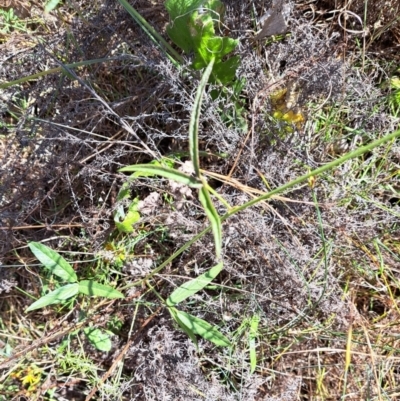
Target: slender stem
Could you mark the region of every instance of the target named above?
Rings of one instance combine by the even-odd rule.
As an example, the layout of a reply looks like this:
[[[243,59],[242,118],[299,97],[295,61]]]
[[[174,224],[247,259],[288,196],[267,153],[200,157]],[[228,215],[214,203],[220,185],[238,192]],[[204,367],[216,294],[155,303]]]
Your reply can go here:
[[[184,61],[177,51],[154,29],[126,0],[118,0],[120,3],[132,17],[141,27],[154,42],[163,50],[173,63],[176,66],[183,65]],[[169,51],[165,52],[164,48]]]

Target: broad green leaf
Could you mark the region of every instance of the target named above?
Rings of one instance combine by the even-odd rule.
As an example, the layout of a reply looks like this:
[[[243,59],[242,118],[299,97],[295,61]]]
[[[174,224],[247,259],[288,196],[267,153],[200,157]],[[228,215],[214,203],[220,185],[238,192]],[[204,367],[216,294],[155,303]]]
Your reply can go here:
[[[71,266],[63,257],[53,250],[45,245],[35,242],[30,242],[28,245],[31,251],[42,264],[53,273],[65,281],[70,282],[77,282],[77,276],[75,272]]]
[[[172,41],[183,50],[187,54],[194,50],[193,45],[193,40],[189,30],[189,22],[192,12],[204,4],[204,0],[166,0],[165,5],[171,20],[167,28],[167,32]]]
[[[27,308],[26,312],[32,311],[49,305],[59,303],[78,294],[79,286],[76,282],[72,284],[68,284],[53,291],[46,295],[42,297]]]
[[[228,84],[235,79],[236,71],[240,64],[240,60],[239,56],[234,56],[226,61],[216,64],[213,71],[213,75],[215,75],[224,86]]]
[[[106,331],[101,330],[97,328],[89,327],[88,327],[83,330],[88,339],[93,346],[97,349],[101,351],[106,352],[110,351],[112,347],[112,344],[110,336]]]
[[[192,110],[189,126],[189,149],[191,161],[192,161],[196,177],[200,178],[200,173],[198,139],[198,131],[202,100],[205,88],[212,70],[214,63],[213,59],[209,64],[203,75],[198,88],[197,91],[194,104],[193,111]]]
[[[193,331],[188,328],[180,319],[177,314],[178,310],[176,308],[172,307],[168,308],[168,309],[172,317],[177,323],[179,326],[188,336],[196,346],[196,348],[198,344],[197,339]]]
[[[110,286],[104,285],[92,280],[84,280],[79,282],[79,293],[81,293],[90,296],[99,296],[111,299],[120,298],[124,298],[124,295],[122,293]]]
[[[212,268],[208,271],[194,279],[187,282],[182,285],[174,291],[168,298],[166,302],[167,306],[172,307],[181,302],[200,291],[212,281],[221,271],[223,267],[223,263],[221,262]]]
[[[213,204],[209,193],[207,189],[204,187],[200,189],[199,195],[199,199],[205,210],[207,216],[210,221],[214,237],[215,249],[217,259],[221,258],[222,244],[222,226],[220,217],[217,212]]]
[[[181,172],[177,170],[165,167],[148,164],[139,164],[125,167],[118,170],[121,172],[133,172],[137,171],[147,173],[154,176],[161,176],[184,184],[190,187],[195,188],[200,188],[202,185],[201,181],[196,178]]]
[[[224,68],[217,68],[227,54],[233,51],[240,41],[227,37],[220,37],[215,35],[215,27],[220,26],[225,10],[224,4],[218,0],[166,0],[166,8],[170,15],[171,21],[167,28],[167,32],[171,39],[188,54],[194,52],[193,68],[198,70],[206,67],[215,58],[215,63],[211,80],[214,83],[219,82],[223,83],[228,82],[234,78],[236,70],[226,72]],[[228,68],[232,68],[236,62],[232,62]]]
[[[176,315],[179,320],[187,329],[209,341],[213,343],[218,346],[230,346],[231,344],[229,340],[214,326],[202,319],[196,317],[180,310],[176,310]]]

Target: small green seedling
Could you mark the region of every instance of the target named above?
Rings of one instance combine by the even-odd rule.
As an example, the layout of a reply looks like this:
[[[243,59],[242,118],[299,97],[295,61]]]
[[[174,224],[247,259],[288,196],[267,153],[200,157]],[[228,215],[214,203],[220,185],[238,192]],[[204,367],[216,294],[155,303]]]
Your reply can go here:
[[[252,375],[255,371],[257,366],[257,355],[256,350],[257,346],[256,342],[259,335],[259,331],[258,329],[260,321],[260,317],[257,313],[249,318],[245,318],[235,332],[234,335],[237,343],[239,337],[244,337],[248,344],[248,348],[250,364],[250,372]]]
[[[41,243],[31,242],[27,245],[39,261],[53,274],[57,276],[63,281],[68,283],[43,296],[26,309],[27,312],[42,308],[49,305],[59,303],[71,298],[79,294],[83,294],[89,296],[99,296],[111,299],[120,298],[124,298],[124,295],[110,286],[104,285],[92,280],[86,280],[78,281],[77,276],[71,265],[60,255],[55,251]],[[91,344],[99,350],[105,352],[110,351],[112,345],[109,331],[105,331],[92,327],[88,327],[83,330]]]
[[[140,220],[140,214],[138,211],[138,207],[139,199],[137,198],[130,200],[131,197],[129,187],[129,183],[124,183],[119,192],[117,198],[118,206],[114,213],[114,220],[116,227],[120,233],[129,233],[133,232],[133,225]],[[128,207],[124,207],[122,201],[128,201],[129,203]]]
[[[14,31],[18,31],[27,32],[26,23],[22,20],[14,13],[13,7],[8,10],[0,8],[0,33],[8,34]]]
[[[42,308],[52,304],[56,304],[80,294],[91,296],[99,296],[111,299],[118,298],[125,298],[122,293],[109,286],[101,284],[93,280],[85,280],[79,281],[75,272],[70,264],[60,255],[55,251],[48,247],[40,243],[34,242],[30,242],[28,245],[31,251],[42,264],[46,268],[53,274],[57,276],[63,281],[68,283],[43,296],[27,308],[27,312]]]

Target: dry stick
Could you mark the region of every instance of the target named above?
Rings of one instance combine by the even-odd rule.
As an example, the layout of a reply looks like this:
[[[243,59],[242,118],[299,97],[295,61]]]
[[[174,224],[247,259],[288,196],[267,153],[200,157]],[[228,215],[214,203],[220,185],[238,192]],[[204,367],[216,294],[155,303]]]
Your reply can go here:
[[[85,82],[70,68],[66,65],[62,63],[45,49],[44,50],[64,71],[65,71],[72,76],[79,82],[81,86],[87,89],[93,96],[96,99],[107,109],[110,114],[114,116],[122,127],[138,141],[141,145],[154,159],[158,159],[156,153],[151,150],[147,145],[137,134],[127,122],[115,112],[105,100],[99,96],[95,90],[89,85]]]
[[[64,228],[81,227],[85,227],[81,224],[57,224],[51,225],[53,224],[48,225],[44,224],[39,224],[41,225],[37,225],[17,226],[6,227],[2,226],[1,225],[0,230],[15,230],[30,229],[49,228],[47,229],[60,228]]]
[[[85,401],[90,401],[94,395],[97,391],[100,385],[102,385],[112,374],[116,368],[118,364],[122,359],[132,344],[143,330],[154,318],[160,311],[162,308],[161,306],[157,311],[152,314],[142,325],[133,337],[126,344],[120,353],[115,359],[110,368],[103,376],[100,381],[98,385],[94,387],[85,399]]]

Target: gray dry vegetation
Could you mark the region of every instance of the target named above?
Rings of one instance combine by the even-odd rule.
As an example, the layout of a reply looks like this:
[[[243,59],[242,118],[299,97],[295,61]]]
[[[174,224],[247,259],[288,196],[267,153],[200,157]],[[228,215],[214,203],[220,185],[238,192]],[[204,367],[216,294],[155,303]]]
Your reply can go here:
[[[116,0],[67,1],[56,11],[44,16],[41,2],[10,1],[4,6],[13,7],[27,28],[0,33],[0,84],[73,62],[105,58],[111,60],[51,74],[0,90],[0,294],[0,395],[0,400],[211,400],[275,401],[310,400],[397,400],[400,394],[400,271],[399,202],[400,140],[393,140],[316,178],[313,191],[306,182],[267,202],[257,204],[223,222],[223,270],[213,287],[195,295],[180,308],[215,325],[233,341],[233,348],[221,348],[199,338],[199,350],[175,324],[151,288],[165,298],[184,281],[208,270],[215,264],[212,235],[205,235],[148,282],[143,278],[208,225],[195,191],[179,187],[165,179],[141,178],[130,182],[131,194],[141,200],[141,221],[129,235],[116,232],[113,219],[118,191],[127,178],[118,168],[182,153],[181,162],[187,161],[189,120],[200,76],[193,72],[181,73],[160,51]],[[342,155],[398,129],[399,117],[389,109],[390,88],[386,84],[400,66],[400,1],[290,1],[285,6],[289,34],[254,42],[255,19],[269,8],[271,1],[226,0],[225,34],[241,39],[237,51],[242,61],[237,75],[246,79],[244,91],[249,134],[224,124],[218,109],[229,108],[229,100],[214,101],[206,92],[200,122],[200,149],[210,154],[200,160],[210,183],[230,206],[240,205]],[[80,278],[93,275],[120,288],[141,282],[125,291],[126,299],[110,301],[90,299],[63,309],[51,306],[28,314],[23,310],[40,295],[45,281],[41,269],[26,246],[29,241],[42,241],[69,259]],[[113,335],[113,349],[107,353],[95,350],[81,334],[72,337],[82,309],[89,315],[88,323],[105,328],[110,320],[123,322]],[[274,117],[272,96],[284,88],[294,96],[284,98],[305,115],[305,121],[290,129]],[[168,16],[162,1],[139,0],[129,2],[164,37]],[[257,340],[257,366],[253,374],[250,369],[247,321],[256,314],[260,319]],[[40,382],[30,390],[15,374],[34,366],[40,370]],[[227,212],[226,204],[215,202],[220,215]],[[117,264],[115,249],[125,254]],[[59,348],[68,339],[68,348]]]

